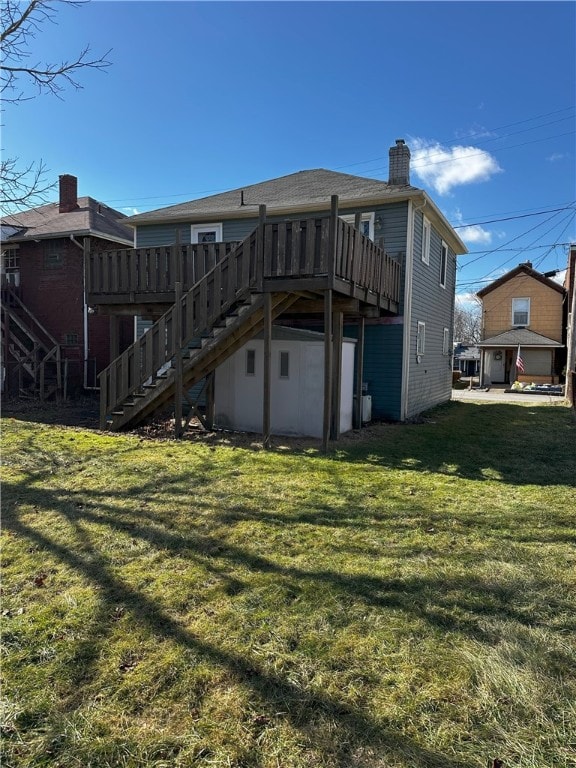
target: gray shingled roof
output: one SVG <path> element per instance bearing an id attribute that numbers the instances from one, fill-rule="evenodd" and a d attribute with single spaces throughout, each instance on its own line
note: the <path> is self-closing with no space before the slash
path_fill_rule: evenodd
<path id="1" fill-rule="evenodd" d="M 555 347 L 560 348 L 565 346 L 561 343 L 534 332 L 526 328 L 517 328 L 502 333 L 490 338 L 486 339 L 479 343 L 478 347 L 516 347 L 519 345 L 522 347 Z"/>
<path id="2" fill-rule="evenodd" d="M 219 194 L 163 208 L 129 217 L 129 223 L 134 224 L 170 221 L 217 215 L 222 218 L 244 215 L 257 216 L 259 205 L 265 204 L 270 212 L 286 209 L 310 207 L 329 208 L 331 195 L 339 195 L 341 206 L 344 201 L 357 202 L 364 199 L 369 200 L 393 198 L 410 193 L 420 193 L 419 189 L 410 185 L 396 186 L 378 180 L 321 169 L 302 171 Z M 244 202 L 242 206 L 242 192 Z"/>
<path id="3" fill-rule="evenodd" d="M 2 218 L 2 228 L 14 228 L 15 232 L 3 241 L 7 242 L 16 242 L 69 235 L 84 236 L 90 235 L 98 236 L 124 244 L 133 245 L 133 230 L 124 224 L 125 215 L 90 197 L 79 197 L 78 202 L 78 209 L 67 213 L 59 213 L 59 203 L 52 203 Z"/>
<path id="4" fill-rule="evenodd" d="M 324 340 L 324 333 L 299 328 L 277 325 L 272 325 L 272 339 L 278 341 L 316 341 L 320 342 Z M 262 340 L 265 334 L 261 332 L 253 338 Z M 356 339 L 345 337 L 342 340 L 356 342 Z"/>

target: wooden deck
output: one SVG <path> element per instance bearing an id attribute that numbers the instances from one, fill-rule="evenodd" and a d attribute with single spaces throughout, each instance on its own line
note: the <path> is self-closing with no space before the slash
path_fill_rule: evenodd
<path id="1" fill-rule="evenodd" d="M 195 383 L 212 374 L 223 361 L 262 330 L 269 345 L 273 320 L 290 312 L 322 313 L 324 317 L 325 354 L 324 443 L 336 430 L 333 417 L 340 376 L 337 363 L 344 314 L 362 319 L 368 314 L 397 314 L 400 300 L 400 263 L 359 231 L 359 216 L 355 228 L 338 217 L 336 197 L 332 199 L 331 216 L 267 223 L 264 206 L 260 206 L 258 227 L 241 242 L 172 246 L 91 253 L 86 241 L 85 262 L 88 303 L 103 312 L 158 315 L 155 324 L 99 374 L 102 428 L 120 429 L 138 423 L 174 397 L 177 434 L 182 426 L 182 395 Z M 269 354 L 265 387 L 264 424 L 270 424 Z"/>
<path id="2" fill-rule="evenodd" d="M 175 284 L 180 283 L 184 293 L 212 272 L 220 262 L 230 257 L 229 273 L 234 281 L 238 263 L 242 260 L 242 269 L 250 273 L 260 292 L 293 291 L 321 292 L 330 289 L 343 296 L 353 298 L 391 313 L 397 313 L 400 297 L 400 265 L 380 247 L 353 227 L 340 219 L 333 223 L 329 217 L 260 224 L 244 243 L 236 242 L 165 246 L 86 252 L 86 280 L 88 304 L 105 312 L 139 314 L 158 306 L 157 314 L 175 301 Z"/>

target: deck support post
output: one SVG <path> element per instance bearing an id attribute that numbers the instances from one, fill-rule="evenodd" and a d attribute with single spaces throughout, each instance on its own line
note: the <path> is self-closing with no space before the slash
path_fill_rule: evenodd
<path id="1" fill-rule="evenodd" d="M 182 436 L 183 391 L 183 364 L 181 344 L 182 330 L 182 285 L 180 281 L 175 282 L 175 299 L 174 326 L 173 330 L 174 336 L 175 364 L 175 388 L 174 392 L 175 400 L 175 438 L 178 439 Z"/>
<path id="2" fill-rule="evenodd" d="M 331 428 L 332 404 L 333 367 L 332 322 L 333 313 L 332 308 L 333 299 L 332 290 L 326 290 L 324 296 L 324 402 L 323 425 L 323 451 L 327 451 Z"/>
<path id="3" fill-rule="evenodd" d="M 119 356 L 120 352 L 119 325 L 119 316 L 116 314 L 110 314 L 110 360 L 113 361 Z"/>
<path id="4" fill-rule="evenodd" d="M 341 378 L 342 364 L 343 324 L 343 312 L 333 312 L 333 377 L 332 394 L 331 439 L 338 440 L 340 433 L 340 412 L 342 383 Z"/>
<path id="5" fill-rule="evenodd" d="M 257 290 L 261 292 L 263 291 L 264 281 L 264 245 L 266 214 L 266 205 L 259 205 L 259 216 L 256 243 L 256 278 Z"/>
<path id="6" fill-rule="evenodd" d="M 272 354 L 272 294 L 268 292 L 264 296 L 264 349 L 263 372 L 263 446 L 266 450 L 270 448 L 271 426 L 271 376 Z"/>
<path id="7" fill-rule="evenodd" d="M 214 370 L 206 376 L 206 410 L 205 414 L 206 428 L 209 430 L 213 430 L 214 424 L 215 402 L 215 379 L 216 371 Z"/>
<path id="8" fill-rule="evenodd" d="M 365 318 L 361 316 L 358 322 L 358 338 L 356 346 L 356 395 L 354 421 L 354 429 L 361 429 L 362 425 L 362 397 L 363 393 L 362 389 L 363 379 L 364 350 L 365 328 Z"/>

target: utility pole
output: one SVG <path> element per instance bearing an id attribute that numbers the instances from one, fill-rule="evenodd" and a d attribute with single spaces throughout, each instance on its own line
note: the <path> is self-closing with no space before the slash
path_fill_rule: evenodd
<path id="1" fill-rule="evenodd" d="M 575 406 L 574 397 L 574 387 L 576 351 L 576 276 L 573 271 L 576 266 L 576 258 L 570 254 L 571 261 L 572 286 L 568 285 L 568 289 L 572 288 L 571 307 L 568 315 L 567 338 L 567 361 L 566 366 L 565 389 L 566 397 L 571 405 Z"/>

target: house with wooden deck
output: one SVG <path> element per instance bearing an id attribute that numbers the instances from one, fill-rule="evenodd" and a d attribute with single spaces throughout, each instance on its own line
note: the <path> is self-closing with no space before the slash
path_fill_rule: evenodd
<path id="1" fill-rule="evenodd" d="M 93 249 L 124 248 L 133 245 L 133 230 L 123 224 L 124 215 L 91 197 L 78 197 L 77 177 L 67 174 L 59 177 L 59 201 L 2 217 L 1 260 L 0 272 L 2 298 L 1 319 L 2 391 L 9 394 L 32 393 L 44 399 L 52 395 L 63 396 L 97 387 L 97 374 L 110 363 L 110 317 L 90 309 L 86 301 L 83 263 L 85 246 Z M 115 326 L 124 334 L 117 342 L 122 348 L 133 340 L 133 322 L 126 318 Z"/>
<path id="2" fill-rule="evenodd" d="M 336 415 L 341 412 L 343 339 L 355 339 L 353 404 L 355 424 L 361 424 L 362 394 L 370 394 L 374 418 L 404 421 L 450 398 L 456 255 L 467 249 L 428 194 L 410 184 L 410 150 L 401 139 L 390 150 L 389 182 L 320 169 L 303 171 L 208 197 L 133 216 L 125 221 L 134 228 L 134 249 L 101 250 L 87 247 L 85 258 L 89 305 L 114 318 L 136 315 L 148 322 L 145 332 L 107 367 L 100 377 L 102 426 L 117 429 L 129 427 L 173 403 L 178 433 L 198 408 L 193 392 L 203 387 L 207 424 L 218 411 L 214 382 L 216 370 L 237 352 L 244 349 L 245 371 L 256 370 L 249 343 L 261 334 L 262 430 L 266 441 L 270 435 L 279 396 L 273 373 L 281 365 L 273 353 L 273 325 L 311 330 L 323 334 L 322 366 L 309 373 L 322 379 L 323 440 L 337 437 L 343 426 Z"/>
<path id="3" fill-rule="evenodd" d="M 479 345 L 481 352 L 481 384 L 514 383 L 559 384 L 566 360 L 565 326 L 566 290 L 561 284 L 534 269 L 530 262 L 524 262 L 476 293 L 482 303 L 482 339 Z M 517 365 L 518 349 L 522 361 L 523 369 Z"/>

